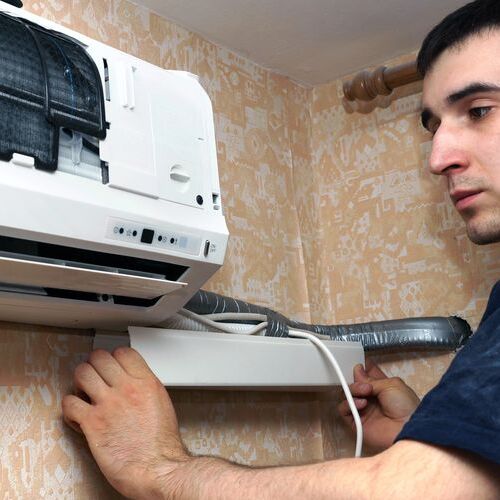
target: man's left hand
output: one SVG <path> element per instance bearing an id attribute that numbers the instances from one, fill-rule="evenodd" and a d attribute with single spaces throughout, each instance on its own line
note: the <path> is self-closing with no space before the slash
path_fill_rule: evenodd
<path id="1" fill-rule="evenodd" d="M 75 369 L 74 382 L 77 395 L 66 395 L 62 402 L 64 419 L 74 429 L 83 432 L 96 462 L 112 486 L 125 496 L 136 498 L 153 498 L 157 495 L 156 486 L 160 482 L 168 482 L 169 477 L 179 465 L 191 459 L 180 439 L 175 411 L 167 392 L 139 354 L 131 348 L 122 347 L 117 349 L 111 354 L 103 350 L 96 350 L 91 353 L 87 362 L 81 364 Z"/>

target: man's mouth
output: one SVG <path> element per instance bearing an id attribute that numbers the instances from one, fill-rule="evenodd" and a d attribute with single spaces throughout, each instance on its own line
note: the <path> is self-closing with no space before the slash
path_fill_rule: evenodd
<path id="1" fill-rule="evenodd" d="M 480 190 L 463 190 L 457 189 L 450 193 L 451 199 L 455 206 L 458 211 L 462 210 L 470 206 L 479 196 L 483 192 Z"/>

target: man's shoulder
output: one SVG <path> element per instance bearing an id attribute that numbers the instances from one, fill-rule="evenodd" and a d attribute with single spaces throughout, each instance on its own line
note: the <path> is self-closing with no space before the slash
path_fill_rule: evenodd
<path id="1" fill-rule="evenodd" d="M 499 307 L 500 305 L 500 280 L 496 282 L 491 291 L 489 301 L 494 301 Z"/>
<path id="2" fill-rule="evenodd" d="M 486 309 L 481 320 L 480 326 L 481 328 L 488 318 L 489 319 L 492 314 L 496 311 L 500 309 L 500 280 L 495 283 L 495 284 L 491 290 Z"/>
<path id="3" fill-rule="evenodd" d="M 498 282 L 492 290 L 487 309 L 479 327 L 466 344 L 456 355 L 449 368 L 435 388 L 428 393 L 396 440 L 412 439 L 439 446 L 449 446 L 465 450 L 492 462 L 500 466 L 500 415 L 498 405 L 500 398 L 500 385 L 498 378 L 500 362 L 500 285 Z"/>

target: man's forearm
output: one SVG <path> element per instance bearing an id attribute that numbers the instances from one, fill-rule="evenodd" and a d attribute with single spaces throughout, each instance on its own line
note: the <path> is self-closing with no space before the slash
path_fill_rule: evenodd
<path id="1" fill-rule="evenodd" d="M 300 498 L 358 500 L 438 498 L 442 500 L 468 498 L 496 499 L 500 493 L 500 481 L 498 477 L 498 467 L 466 454 L 410 441 L 406 441 L 397 444 L 387 451 L 373 457 L 358 459 L 344 459 L 303 466 L 252 468 L 235 465 L 220 459 L 203 457 L 191 459 L 175 468 L 169 475 L 158 482 L 158 498 L 182 500 L 207 499 L 289 499 Z"/>
<path id="2" fill-rule="evenodd" d="M 221 459 L 208 457 L 197 457 L 183 464 L 158 481 L 158 497 L 165 499 L 232 499 L 256 499 L 302 498 L 329 499 L 334 498 L 363 500 L 370 498 L 366 484 L 370 484 L 375 474 L 377 461 L 372 458 L 338 460 L 301 466 L 254 468 L 236 465 Z"/>

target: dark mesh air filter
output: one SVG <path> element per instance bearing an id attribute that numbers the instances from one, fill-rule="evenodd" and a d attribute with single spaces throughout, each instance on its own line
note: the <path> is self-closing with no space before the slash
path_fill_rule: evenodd
<path id="1" fill-rule="evenodd" d="M 60 33 L 48 30 L 23 19 L 0 13 L 0 159 L 10 160 L 14 152 L 34 157 L 36 168 L 54 171 L 57 167 L 59 127 L 66 127 L 102 139 L 106 136 L 103 93 L 100 77 L 97 68 L 85 49 L 72 39 Z"/>

